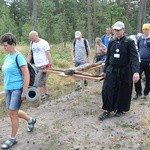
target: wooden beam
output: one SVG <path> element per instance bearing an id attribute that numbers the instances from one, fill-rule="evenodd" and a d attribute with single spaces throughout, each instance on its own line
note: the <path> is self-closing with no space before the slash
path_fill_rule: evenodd
<path id="1" fill-rule="evenodd" d="M 104 79 L 104 77 L 102 76 L 98 76 L 87 73 L 87 71 L 97 68 L 103 67 L 106 64 L 102 63 L 92 64 L 87 63 L 87 64 L 82 65 L 84 66 L 80 65 L 82 66 L 66 69 L 54 68 L 47 70 L 43 70 L 44 72 L 55 73 L 59 75 L 59 76 L 66 77 L 73 77 L 83 79 L 96 80 L 100 81 Z"/>
<path id="2" fill-rule="evenodd" d="M 59 76 L 66 77 L 73 77 L 83 79 L 96 80 L 100 81 L 104 79 L 104 77 L 102 76 L 95 77 L 82 75 L 78 74 L 67 75 L 64 73 L 60 73 L 62 74 L 58 74 Z"/>

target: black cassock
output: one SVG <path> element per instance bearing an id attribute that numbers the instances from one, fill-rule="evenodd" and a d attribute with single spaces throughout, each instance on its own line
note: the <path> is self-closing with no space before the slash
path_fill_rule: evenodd
<path id="1" fill-rule="evenodd" d="M 102 108 L 105 110 L 110 111 L 128 111 L 130 108 L 132 89 L 133 82 L 132 81 L 132 77 L 135 72 L 139 72 L 139 60 L 138 53 L 135 46 L 134 41 L 124 36 L 120 39 L 114 39 L 110 42 L 108 46 L 107 57 L 105 65 L 104 71 L 106 74 L 105 79 L 103 85 L 102 94 L 103 104 Z"/>

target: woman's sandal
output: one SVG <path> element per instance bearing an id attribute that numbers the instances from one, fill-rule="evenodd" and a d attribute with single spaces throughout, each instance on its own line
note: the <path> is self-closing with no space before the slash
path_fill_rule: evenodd
<path id="1" fill-rule="evenodd" d="M 16 139 L 13 139 L 9 138 L 2 144 L 1 149 L 8 149 L 17 143 Z"/>

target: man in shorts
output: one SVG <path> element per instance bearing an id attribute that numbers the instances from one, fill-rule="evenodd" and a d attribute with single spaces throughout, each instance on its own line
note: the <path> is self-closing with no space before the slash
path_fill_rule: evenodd
<path id="1" fill-rule="evenodd" d="M 35 31 L 31 31 L 29 34 L 29 39 L 31 40 L 30 49 L 31 49 L 28 55 L 28 62 L 30 62 L 33 55 L 34 64 L 37 69 L 38 72 L 37 77 L 37 86 L 38 86 L 41 98 L 41 100 L 47 99 L 49 96 L 48 92 L 48 88 L 46 84 L 47 77 L 47 73 L 40 70 L 47 69 L 53 68 L 52 67 L 52 59 L 51 55 L 49 51 L 50 51 L 50 47 L 49 43 L 45 40 L 39 37 L 38 33 Z"/>

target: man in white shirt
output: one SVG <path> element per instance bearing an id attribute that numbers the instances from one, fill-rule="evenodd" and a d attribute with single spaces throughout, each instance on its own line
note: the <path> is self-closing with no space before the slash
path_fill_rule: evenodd
<path id="1" fill-rule="evenodd" d="M 47 85 L 46 86 L 47 73 L 45 72 L 39 71 L 39 70 L 48 68 L 49 70 L 52 66 L 52 59 L 51 55 L 49 51 L 50 51 L 50 47 L 49 43 L 45 40 L 39 37 L 38 33 L 35 31 L 31 31 L 29 34 L 29 39 L 31 40 L 30 49 L 31 49 L 28 55 L 28 62 L 30 62 L 32 57 L 33 57 L 35 67 L 36 67 L 38 71 L 37 78 L 37 86 L 38 86 L 41 97 L 41 99 L 44 99 L 49 97 Z"/>

